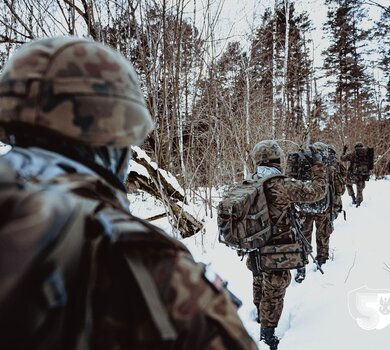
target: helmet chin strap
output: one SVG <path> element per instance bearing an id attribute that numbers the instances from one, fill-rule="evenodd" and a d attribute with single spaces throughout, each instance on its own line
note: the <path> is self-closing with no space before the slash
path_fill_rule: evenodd
<path id="1" fill-rule="evenodd" d="M 102 146 L 104 147 L 90 148 L 93 155 L 93 159 L 95 163 L 109 170 L 113 174 L 118 177 L 121 182 L 124 182 L 125 178 L 127 174 L 128 164 L 131 156 L 130 147 L 124 147 L 122 148 L 118 147 Z"/>
<path id="2" fill-rule="evenodd" d="M 132 152 L 130 147 L 123 149 L 122 152 L 121 156 L 118 162 L 115 174 L 120 180 L 123 183 L 126 179 L 128 168 L 129 163 L 132 157 Z"/>

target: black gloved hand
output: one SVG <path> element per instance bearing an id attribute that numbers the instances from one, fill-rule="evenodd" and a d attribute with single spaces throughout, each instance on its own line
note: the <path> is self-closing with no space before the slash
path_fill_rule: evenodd
<path id="1" fill-rule="evenodd" d="M 314 164 L 316 162 L 321 162 L 323 161 L 323 157 L 321 153 L 314 148 L 313 146 L 309 146 L 309 148 L 312 154 L 312 164 Z"/>
<path id="2" fill-rule="evenodd" d="M 306 159 L 310 164 L 312 167 L 313 165 L 313 164 L 319 161 L 320 162 L 322 162 L 322 157 L 321 153 L 316 150 L 313 146 L 309 146 L 309 148 L 310 152 L 306 151 L 303 153 Z"/>
<path id="3" fill-rule="evenodd" d="M 347 148 L 347 145 L 344 145 L 343 148 L 343 154 L 345 154 L 347 150 L 348 146 Z"/>

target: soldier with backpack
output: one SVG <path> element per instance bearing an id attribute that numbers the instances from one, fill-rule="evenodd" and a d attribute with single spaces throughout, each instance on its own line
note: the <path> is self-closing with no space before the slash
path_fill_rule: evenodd
<path id="1" fill-rule="evenodd" d="M 36 41 L 22 46 L 7 63 L 0 78 L 0 123 L 13 149 L 0 159 L 0 349 L 74 350 L 127 349 L 151 350 L 178 349 L 256 349 L 256 345 L 243 326 L 223 284 L 209 277 L 205 265 L 195 263 L 185 246 L 147 222 L 131 215 L 123 182 L 130 156 L 130 145 L 140 145 L 153 126 L 132 65 L 116 51 L 96 42 L 74 37 L 64 37 Z"/>
<path id="2" fill-rule="evenodd" d="M 322 155 L 326 170 L 326 189 L 325 196 L 319 201 L 311 203 L 296 203 L 302 223 L 302 229 L 307 241 L 311 243 L 312 239 L 313 226 L 315 225 L 316 229 L 316 242 L 317 252 L 316 259 L 319 266 L 325 264 L 329 257 L 329 242 L 331 234 L 333 231 L 333 221 L 342 210 L 341 196 L 345 189 L 342 183 L 342 177 L 339 173 L 338 163 L 335 150 L 328 145 L 322 142 L 314 142 L 313 147 Z M 297 271 L 295 278 L 296 282 L 300 283 L 305 279 L 306 273 L 305 267 L 300 267 Z M 310 179 L 312 175 L 310 169 L 304 178 Z M 301 173 L 305 170 L 303 170 L 297 173 Z"/>
<path id="3" fill-rule="evenodd" d="M 256 169 L 253 179 L 259 181 L 263 189 L 255 199 L 255 206 L 259 209 L 258 213 L 247 215 L 249 221 L 254 221 L 253 226 L 257 222 L 265 227 L 247 239 L 242 239 L 243 244 L 250 242 L 257 248 L 250 251 L 247 264 L 253 274 L 253 292 L 254 302 L 259 311 L 259 320 L 261 324 L 260 339 L 270 346 L 271 350 L 277 349 L 279 341 L 275 333 L 282 312 L 285 293 L 291 280 L 290 269 L 307 264 L 307 256 L 300 245 L 292 226 L 292 220 L 295 220 L 294 209 L 292 205 L 295 202 L 311 202 L 323 197 L 325 188 L 325 175 L 320 154 L 314 151 L 308 158 L 314 175 L 312 182 L 306 183 L 284 176 L 281 170 L 281 160 L 283 156 L 283 152 L 279 145 L 274 140 L 265 140 L 256 144 L 251 154 L 254 165 Z M 270 232 L 269 238 L 263 241 L 255 241 L 262 238 L 262 232 Z"/>
<path id="4" fill-rule="evenodd" d="M 343 212 L 342 196 L 345 192 L 346 188 L 346 181 L 347 171 L 345 167 L 340 160 L 339 156 L 337 154 L 336 149 L 333 144 L 328 144 L 328 165 L 330 168 L 330 182 L 332 194 L 332 216 L 334 221 L 337 218 L 339 214 Z"/>
<path id="5" fill-rule="evenodd" d="M 356 205 L 358 208 L 363 201 L 363 191 L 365 187 L 365 181 L 369 181 L 370 171 L 373 169 L 374 149 L 369 147 L 365 147 L 362 142 L 356 142 L 353 152 L 346 153 L 347 149 L 347 146 L 344 146 L 343 154 L 340 159 L 345 162 L 349 162 L 347 173 L 347 183 L 346 185 L 349 196 L 351 196 L 352 200 L 352 204 Z M 356 185 L 356 197 L 353 187 L 353 185 Z"/>

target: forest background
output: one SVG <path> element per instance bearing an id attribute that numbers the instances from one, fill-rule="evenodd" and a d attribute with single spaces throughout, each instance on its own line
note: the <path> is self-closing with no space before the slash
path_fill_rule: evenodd
<path id="1" fill-rule="evenodd" d="M 340 153 L 345 144 L 351 149 L 358 140 L 375 149 L 375 175 L 379 177 L 390 172 L 390 8 L 383 0 L 334 0 L 296 1 L 288 0 L 246 1 L 254 6 L 241 12 L 243 3 L 221 0 L 2 0 L 0 4 L 0 70 L 17 46 L 37 38 L 65 35 L 86 36 L 105 43 L 118 50 L 132 62 L 139 76 L 147 104 L 155 123 L 155 128 L 142 147 L 159 167 L 174 175 L 187 193 L 193 193 L 200 188 L 204 189 L 203 198 L 211 205 L 212 187 L 237 182 L 253 170 L 249 152 L 258 141 L 265 139 L 276 139 L 286 152 L 295 151 L 306 143 L 320 141 L 333 144 Z M 315 14 L 322 9 L 325 11 L 321 24 Z M 236 17 L 241 19 L 239 26 L 234 21 Z M 232 14 L 232 18 L 226 18 L 226 13 Z M 321 39 L 327 46 L 318 44 Z"/>

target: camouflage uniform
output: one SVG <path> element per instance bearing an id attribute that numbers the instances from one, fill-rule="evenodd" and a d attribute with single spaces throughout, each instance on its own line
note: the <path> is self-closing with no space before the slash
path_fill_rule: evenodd
<path id="1" fill-rule="evenodd" d="M 288 177 L 279 177 L 270 179 L 264 185 L 271 221 L 276 224 L 275 228 L 277 232 L 267 244 L 269 246 L 286 243 L 289 243 L 294 240 L 291 228 L 290 216 L 285 214 L 281 219 L 281 215 L 286 212 L 293 202 L 313 202 L 323 197 L 325 188 L 325 174 L 322 162 L 316 162 L 312 165 L 313 181 L 305 183 Z M 254 276 L 253 285 L 253 293 L 255 306 L 259 304 L 261 328 L 273 328 L 277 327 L 282 312 L 285 293 L 288 286 L 291 280 L 291 275 L 288 269 L 281 271 L 262 271 L 259 276 Z M 258 173 L 262 172 L 264 160 L 256 154 L 256 146 L 252 153 L 255 164 L 259 165 Z M 276 167 L 280 169 L 280 165 L 274 162 L 274 159 L 270 159 L 268 163 L 264 164 L 272 168 Z"/>
<path id="2" fill-rule="evenodd" d="M 356 152 L 352 151 L 340 157 L 341 161 L 349 162 L 347 173 L 346 186 L 348 194 L 352 199 L 353 204 L 361 205 L 359 204 L 363 201 L 363 191 L 365 187 L 365 177 L 359 175 L 353 174 L 353 169 L 354 161 L 356 157 Z M 356 198 L 355 193 L 353 187 L 354 183 L 356 186 Z M 364 147 L 359 143 L 354 147 L 358 146 Z"/>
<path id="3" fill-rule="evenodd" d="M 329 256 L 329 244 L 330 236 L 334 230 L 333 221 L 342 210 L 342 205 L 341 196 L 345 190 L 343 167 L 337 159 L 337 158 L 334 148 L 327 145 L 321 142 L 316 142 L 313 146 L 326 157 L 327 167 L 327 191 L 329 191 L 329 202 L 328 206 L 323 212 L 317 213 L 313 213 L 302 211 L 301 214 L 303 232 L 307 240 L 311 243 L 314 222 L 316 227 L 316 239 L 317 253 L 316 260 L 321 264 L 325 263 Z"/>
<path id="4" fill-rule="evenodd" d="M 302 225 L 302 230 L 307 240 L 311 243 L 312 239 L 313 225 L 315 222 L 316 232 L 316 239 L 317 251 L 316 260 L 321 264 L 325 263 L 329 256 L 329 244 L 330 236 L 333 231 L 333 223 L 331 217 L 331 212 L 329 208 L 325 213 L 315 214 L 310 214 L 306 213 L 301 215 Z"/>
<path id="5" fill-rule="evenodd" d="M 6 214 L 0 221 L 0 325 L 4 334 L 0 341 L 0 348 L 60 349 L 256 349 L 256 345 L 246 331 L 224 287 L 206 279 L 204 265 L 196 263 L 183 245 L 152 225 L 131 215 L 125 191 L 118 178 L 126 164 L 125 154 L 120 151 L 132 144 L 140 144 L 153 126 L 132 67 L 122 56 L 105 46 L 88 40 L 69 37 L 37 41 L 22 47 L 8 63 L 0 80 L 0 122 L 10 137 L 9 142 L 16 138 L 15 147 L 0 162 L 0 207 Z M 41 303 L 43 290 L 37 280 L 25 278 L 30 266 L 36 266 L 55 236 L 68 232 L 59 244 L 72 236 L 67 248 L 68 254 L 80 254 L 77 259 L 70 259 L 69 270 L 64 270 L 65 284 L 54 284 L 57 288 L 47 302 L 56 306 L 53 310 Z M 54 220 L 68 211 L 80 219 L 77 229 L 66 231 L 68 226 Z M 62 141 L 67 146 L 81 148 L 78 156 L 60 154 Z M 86 157 L 83 164 L 83 154 L 91 154 L 102 162 L 112 160 L 107 169 Z M 24 200 L 16 201 L 26 191 L 30 191 Z M 60 290 L 65 289 L 67 297 L 61 298 Z M 83 241 L 97 243 L 89 248 Z M 30 289 L 22 288 L 28 281 Z M 71 240 L 81 241 L 80 246 Z"/>
<path id="6" fill-rule="evenodd" d="M 329 180 L 332 196 L 332 215 L 333 219 L 337 218 L 338 214 L 342 212 L 342 195 L 344 194 L 346 187 L 346 179 L 347 173 L 346 169 L 342 163 L 341 163 L 333 146 L 329 144 L 329 170 L 330 174 L 329 176 Z"/>

